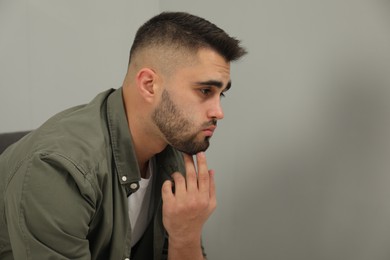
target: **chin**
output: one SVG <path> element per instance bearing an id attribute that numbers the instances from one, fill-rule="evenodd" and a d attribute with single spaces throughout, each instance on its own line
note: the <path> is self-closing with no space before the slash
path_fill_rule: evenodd
<path id="1" fill-rule="evenodd" d="M 187 145 L 183 147 L 174 147 L 178 150 L 182 152 L 190 155 L 194 155 L 200 152 L 204 152 L 208 149 L 209 145 L 209 142 L 205 142 L 200 144 L 198 143 L 196 144 L 192 143 L 191 145 Z"/>

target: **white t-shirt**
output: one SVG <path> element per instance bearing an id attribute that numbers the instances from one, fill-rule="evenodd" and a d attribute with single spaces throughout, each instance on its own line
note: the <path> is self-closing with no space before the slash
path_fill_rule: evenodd
<path id="1" fill-rule="evenodd" d="M 132 248 L 140 239 L 144 233 L 147 227 L 149 220 L 149 207 L 151 199 L 152 184 L 153 172 L 153 162 L 149 161 L 148 169 L 146 174 L 147 178 L 141 178 L 141 181 L 139 183 L 139 189 L 128 197 L 128 202 L 129 216 L 131 227 L 132 235 L 131 244 Z"/>

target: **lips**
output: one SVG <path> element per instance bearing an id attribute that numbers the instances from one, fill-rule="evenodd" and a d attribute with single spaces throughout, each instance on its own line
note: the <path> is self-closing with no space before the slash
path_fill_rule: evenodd
<path id="1" fill-rule="evenodd" d="M 213 125 L 205 129 L 203 129 L 203 133 L 204 132 L 206 136 L 212 136 L 216 128 L 216 127 L 217 126 Z"/>

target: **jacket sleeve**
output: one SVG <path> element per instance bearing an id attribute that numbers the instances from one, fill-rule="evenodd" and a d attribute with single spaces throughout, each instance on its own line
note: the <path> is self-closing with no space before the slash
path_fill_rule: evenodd
<path id="1" fill-rule="evenodd" d="M 15 259 L 78 259 L 86 260 L 91 258 L 87 236 L 91 219 L 95 211 L 95 198 L 91 182 L 83 171 L 68 158 L 57 154 L 37 154 L 24 161 L 15 171 L 10 180 L 5 195 L 5 209 L 7 225 L 13 253 Z"/>

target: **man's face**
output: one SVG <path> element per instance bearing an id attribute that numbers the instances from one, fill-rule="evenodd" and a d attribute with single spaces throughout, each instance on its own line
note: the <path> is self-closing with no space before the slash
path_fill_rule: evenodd
<path id="1" fill-rule="evenodd" d="M 196 58 L 197 60 L 190 65 L 181 67 L 176 70 L 164 80 L 164 84 L 160 102 L 155 109 L 152 115 L 152 119 L 158 128 L 166 142 L 179 150 L 188 154 L 195 154 L 201 151 L 205 151 L 209 146 L 209 141 L 217 125 L 217 121 L 224 117 L 220 102 L 220 99 L 224 92 L 230 88 L 230 65 L 220 55 L 213 51 L 208 49 L 200 49 Z"/>

